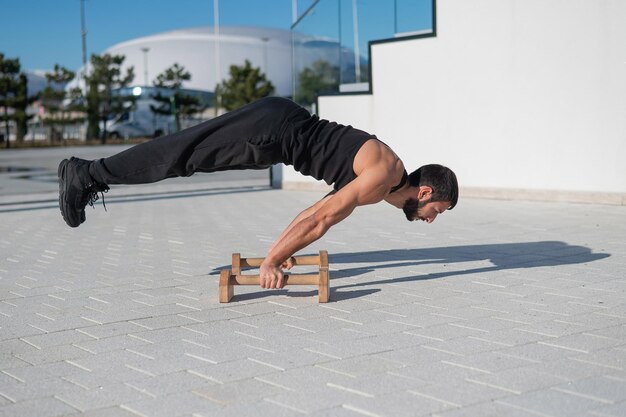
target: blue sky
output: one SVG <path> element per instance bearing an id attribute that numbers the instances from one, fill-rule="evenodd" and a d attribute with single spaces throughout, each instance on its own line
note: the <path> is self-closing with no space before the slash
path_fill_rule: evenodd
<path id="1" fill-rule="evenodd" d="M 0 51 L 10 58 L 19 57 L 23 70 L 50 70 L 56 63 L 75 70 L 82 64 L 82 53 L 80 23 L 80 0 L 1 0 Z M 88 56 L 94 53 L 101 53 L 107 48 L 122 41 L 163 31 L 200 26 L 209 26 L 213 24 L 213 0 L 85 0 Z M 220 25 L 251 25 L 275 27 L 289 29 L 292 21 L 292 0 L 219 0 Z"/>
<path id="2" fill-rule="evenodd" d="M 80 18 L 80 0 L 0 0 L 0 52 L 10 58 L 19 57 L 24 71 L 49 70 L 58 64 L 76 71 L 82 64 L 82 52 Z M 85 0 L 88 57 L 94 53 L 99 54 L 116 43 L 143 36 L 176 29 L 214 25 L 214 0 Z M 394 27 L 399 32 L 430 28 L 431 22 L 430 16 L 432 0 L 357 0 L 361 54 L 367 53 L 367 39 L 379 39 L 393 36 Z M 262 26 L 289 29 L 292 22 L 292 0 L 219 0 L 220 25 Z M 302 31 L 335 39 L 340 38 L 345 47 L 353 48 L 353 33 L 351 27 L 353 17 L 352 0 L 323 0 L 312 13 L 297 28 Z M 303 13 L 315 0 L 297 0 L 298 12 Z"/>

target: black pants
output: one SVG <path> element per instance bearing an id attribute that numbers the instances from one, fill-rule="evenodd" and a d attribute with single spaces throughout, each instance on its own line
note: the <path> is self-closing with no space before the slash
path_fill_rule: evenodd
<path id="1" fill-rule="evenodd" d="M 96 182 L 104 184 L 133 184 L 150 183 L 177 176 L 190 176 L 196 172 L 211 172 L 238 169 L 263 169 L 280 162 L 288 162 L 282 144 L 284 137 L 290 134 L 290 120 L 295 115 L 301 120 L 310 117 L 308 112 L 290 100 L 271 96 L 188 129 L 138 145 L 113 156 L 95 161 L 90 166 L 90 173 Z"/>

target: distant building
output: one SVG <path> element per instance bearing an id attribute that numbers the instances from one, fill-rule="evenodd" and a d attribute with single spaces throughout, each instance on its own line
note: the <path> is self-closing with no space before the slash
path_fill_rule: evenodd
<path id="1" fill-rule="evenodd" d="M 123 69 L 134 66 L 135 77 L 133 85 L 151 85 L 158 74 L 177 63 L 191 73 L 192 79 L 184 84 L 183 88 L 212 92 L 220 81 L 228 78 L 230 65 L 242 65 L 247 58 L 254 67 L 259 67 L 276 88 L 276 95 L 291 96 L 293 91 L 292 72 L 292 33 L 288 30 L 261 27 L 221 26 L 217 37 L 212 27 L 192 28 L 159 33 L 126 41 L 112 46 L 100 54 L 125 55 Z M 309 43 L 304 61 L 312 63 L 319 59 L 330 60 L 328 55 L 338 55 L 337 42 L 320 38 L 297 36 L 296 42 Z M 343 60 L 354 61 L 354 53 L 345 50 Z M 219 54 L 215 54 L 218 47 Z"/>

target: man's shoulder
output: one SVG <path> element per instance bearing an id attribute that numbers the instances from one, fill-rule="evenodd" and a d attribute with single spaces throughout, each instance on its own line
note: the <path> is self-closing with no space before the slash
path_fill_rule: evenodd
<path id="1" fill-rule="evenodd" d="M 392 149 L 384 143 L 377 139 L 373 139 L 367 141 L 361 148 L 357 154 L 354 165 L 354 171 L 357 178 L 367 172 L 376 176 L 384 183 L 393 183 L 391 186 L 395 185 L 400 179 L 404 172 L 404 165 Z"/>

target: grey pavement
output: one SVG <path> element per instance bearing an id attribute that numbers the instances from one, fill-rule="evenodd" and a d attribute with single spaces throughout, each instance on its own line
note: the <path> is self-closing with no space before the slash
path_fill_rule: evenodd
<path id="1" fill-rule="evenodd" d="M 0 152 L 0 167 L 43 168 L 0 173 L 0 416 L 337 416 L 436 416 L 440 417 L 483 416 L 623 417 L 626 413 L 626 207 L 465 199 L 431 225 L 407 222 L 400 211 L 384 204 L 362 207 L 301 254 L 329 250 L 331 267 L 331 303 L 318 305 L 315 287 L 294 287 L 276 291 L 237 286 L 231 304 L 218 303 L 218 274 L 236 250 L 246 256 L 260 256 L 300 210 L 316 201 L 323 193 L 269 190 L 266 171 L 201 175 L 144 186 L 115 187 L 106 195 L 107 211 L 100 204 L 87 210 L 87 223 L 74 230 L 65 225 L 56 206 L 55 169 L 59 159 L 76 152 L 91 157 L 109 155 L 121 147 Z"/>

